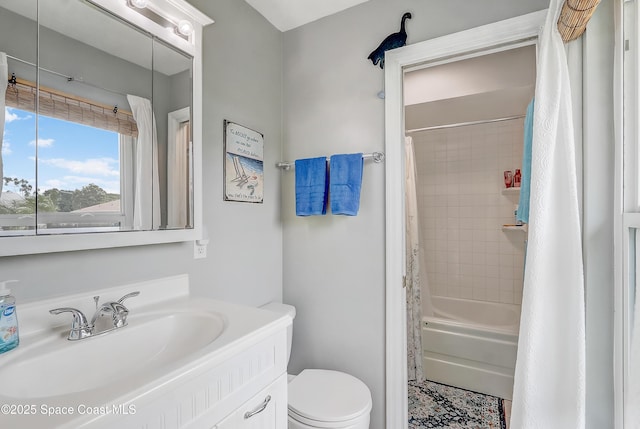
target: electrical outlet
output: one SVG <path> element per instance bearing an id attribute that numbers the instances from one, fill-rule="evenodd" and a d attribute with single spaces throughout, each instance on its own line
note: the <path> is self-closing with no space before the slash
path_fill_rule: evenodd
<path id="1" fill-rule="evenodd" d="M 197 259 L 206 258 L 207 254 L 207 245 L 205 244 L 198 244 L 198 242 L 194 242 L 194 259 Z"/>

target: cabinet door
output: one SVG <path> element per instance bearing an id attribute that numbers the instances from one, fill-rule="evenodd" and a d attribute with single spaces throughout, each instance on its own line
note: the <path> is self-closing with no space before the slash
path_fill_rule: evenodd
<path id="1" fill-rule="evenodd" d="M 253 397 L 221 422 L 215 426 L 216 429 L 287 429 L 287 379 L 285 373 L 273 383 L 265 389 Z"/>

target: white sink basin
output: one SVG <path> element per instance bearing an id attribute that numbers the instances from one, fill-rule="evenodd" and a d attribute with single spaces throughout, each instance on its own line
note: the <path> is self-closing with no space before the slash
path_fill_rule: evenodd
<path id="1" fill-rule="evenodd" d="M 43 398 L 71 394 L 118 384 L 140 384 L 162 376 L 176 364 L 195 355 L 221 335 L 225 329 L 225 320 L 220 314 L 196 310 L 165 314 L 155 313 L 130 317 L 128 326 L 105 334 L 76 341 L 68 341 L 60 336 L 27 346 L 0 367 L 0 395 L 15 398 Z"/>

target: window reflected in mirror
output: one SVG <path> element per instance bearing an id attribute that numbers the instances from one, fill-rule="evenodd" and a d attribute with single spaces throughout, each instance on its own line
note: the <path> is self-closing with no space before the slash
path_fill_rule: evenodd
<path id="1" fill-rule="evenodd" d="M 39 135 L 37 141 L 28 131 L 33 128 L 34 113 L 16 108 L 7 108 L 11 121 L 5 125 L 5 134 L 11 137 L 11 153 L 5 156 L 4 197 L 10 196 L 9 201 L 3 201 L 2 208 L 8 216 L 3 226 L 5 230 L 32 230 L 37 206 L 37 227 L 40 233 L 54 233 L 63 228 L 100 228 L 119 229 L 123 222 L 120 200 L 121 189 L 120 138 L 118 133 L 40 114 L 38 118 Z M 37 161 L 38 187 L 36 192 L 33 163 L 36 149 L 38 153 Z M 31 223 L 24 223 L 25 219 L 32 219 Z"/>
<path id="2" fill-rule="evenodd" d="M 0 59 L 4 56 L 6 65 L 0 69 L 8 80 L 3 106 L 4 116 L 0 205 L 0 236 L 175 229 L 193 228 L 193 159 L 191 140 L 192 71 L 193 58 L 147 33 L 83 0 L 58 0 L 53 2 L 5 1 L 0 6 Z M 119 37 L 104 37 L 115 33 Z"/>
<path id="3" fill-rule="evenodd" d="M 3 138 L 2 156 L 3 160 L 3 172 L 2 195 L 0 199 L 0 225 L 3 234 L 12 235 L 33 233 L 35 229 L 36 198 L 35 187 L 35 113 L 15 108 L 5 107 L 5 124 Z"/>

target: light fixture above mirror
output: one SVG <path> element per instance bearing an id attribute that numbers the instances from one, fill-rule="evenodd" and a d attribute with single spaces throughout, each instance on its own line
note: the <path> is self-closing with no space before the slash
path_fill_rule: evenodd
<path id="1" fill-rule="evenodd" d="M 187 40 L 192 35 L 194 27 L 190 19 L 178 18 L 162 9 L 162 8 L 149 0 L 128 0 L 127 3 L 132 9 L 161 26 L 171 29 L 179 36 Z"/>
<path id="2" fill-rule="evenodd" d="M 176 27 L 176 31 L 180 34 L 187 37 L 191 35 L 193 31 L 193 26 L 190 21 L 186 20 L 182 20 L 177 23 Z"/>
<path id="3" fill-rule="evenodd" d="M 149 0 L 129 0 L 130 5 L 134 7 L 142 9 L 147 7 L 148 1 Z"/>

